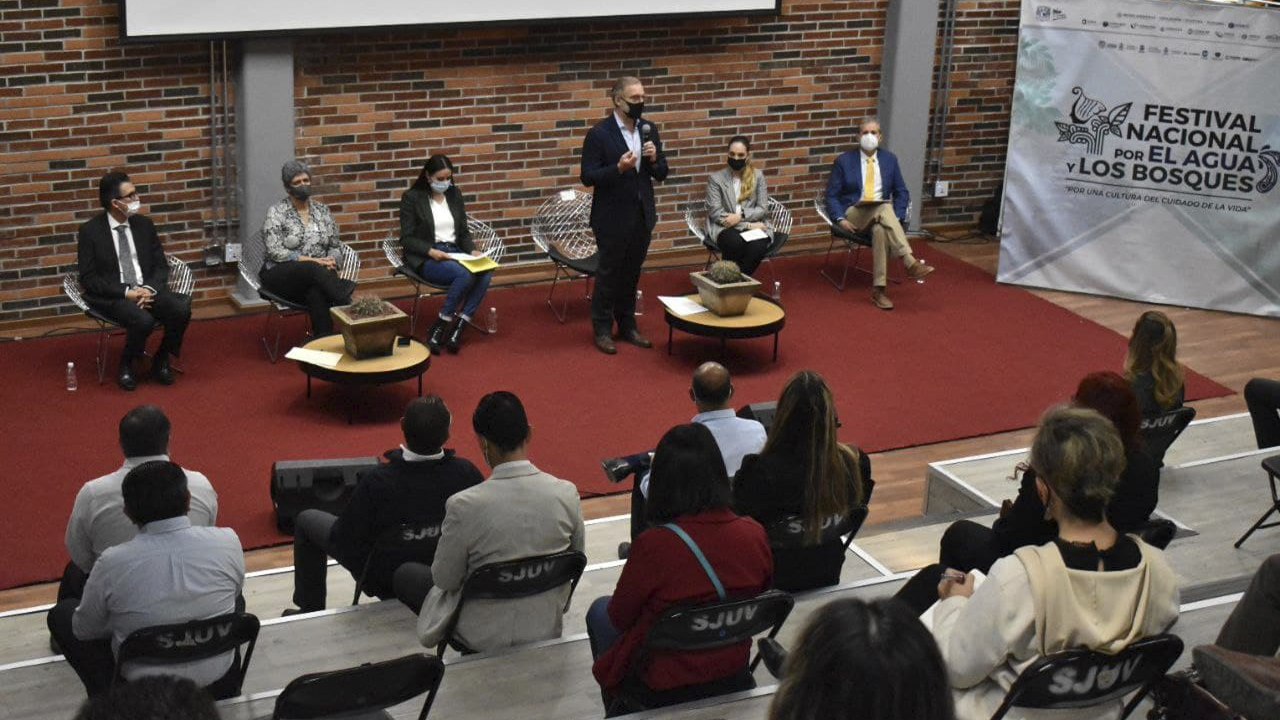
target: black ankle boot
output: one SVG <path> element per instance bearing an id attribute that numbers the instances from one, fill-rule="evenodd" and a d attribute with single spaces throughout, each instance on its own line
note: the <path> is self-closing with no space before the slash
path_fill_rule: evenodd
<path id="1" fill-rule="evenodd" d="M 451 353 L 457 353 L 459 349 L 462 335 L 466 322 L 460 315 L 455 321 L 449 333 L 446 345 L 447 350 Z"/>
<path id="2" fill-rule="evenodd" d="M 437 318 L 429 330 L 427 337 L 427 346 L 432 354 L 440 355 L 445 335 L 448 328 L 449 321 L 437 317 Z"/>

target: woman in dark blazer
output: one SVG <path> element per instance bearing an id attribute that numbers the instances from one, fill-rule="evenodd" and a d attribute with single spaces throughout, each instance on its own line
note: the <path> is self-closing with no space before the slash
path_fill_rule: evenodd
<path id="1" fill-rule="evenodd" d="M 746 670 L 751 643 L 694 652 L 653 651 L 644 668 L 633 667 L 639 646 L 652 623 L 662 612 L 676 604 L 712 601 L 718 597 L 714 584 L 688 544 L 666 523 L 680 528 L 699 548 L 729 597 L 748 597 L 769 587 L 773 562 L 763 529 L 753 520 L 735 515 L 730 508 L 730 487 L 721 453 L 711 432 L 704 425 L 693 423 L 674 427 L 665 434 L 656 449 L 651 470 L 646 516 L 652 526 L 636 537 L 612 596 L 600 597 L 589 608 L 586 620 L 594 662 L 593 672 L 602 689 L 607 710 L 618 688 L 645 696 L 648 707 L 686 699 L 679 694 L 690 686 L 736 678 Z"/>
<path id="2" fill-rule="evenodd" d="M 427 345 L 433 353 L 438 354 L 443 346 L 455 354 L 459 348 L 464 327 L 481 303 L 490 283 L 491 271 L 473 273 L 449 257 L 450 253 L 481 254 L 476 248 L 468 228 L 463 196 L 453 181 L 454 168 L 447 155 L 437 154 L 430 157 L 413 185 L 401 197 L 399 213 L 401 242 L 405 262 L 431 284 L 447 287 L 446 296 L 437 319 L 428 332 Z"/>
<path id="3" fill-rule="evenodd" d="M 705 205 L 707 220 L 706 232 L 719 248 L 723 258 L 737 263 L 744 274 L 752 275 L 766 255 L 771 243 L 771 237 L 749 241 L 743 239 L 742 233 L 751 230 L 766 230 L 767 206 L 768 198 L 763 172 L 752 165 L 750 158 L 750 147 L 748 138 L 739 135 L 732 138 L 728 147 L 727 166 L 713 173 L 707 180 Z"/>

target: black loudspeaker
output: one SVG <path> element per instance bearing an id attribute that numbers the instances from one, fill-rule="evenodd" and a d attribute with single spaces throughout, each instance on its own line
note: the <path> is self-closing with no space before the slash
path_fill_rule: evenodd
<path id="1" fill-rule="evenodd" d="M 365 457 L 290 461 L 277 461 L 272 466 L 270 486 L 270 493 L 278 529 L 292 535 L 296 516 L 304 509 L 319 509 L 336 514 L 340 513 L 347 503 L 356 485 L 358 474 L 365 469 L 379 464 L 378 457 Z"/>
<path id="2" fill-rule="evenodd" d="M 762 424 L 767 434 L 770 430 L 777 408 L 777 401 L 767 401 L 754 403 L 744 406 L 737 411 L 737 417 L 756 420 Z"/>

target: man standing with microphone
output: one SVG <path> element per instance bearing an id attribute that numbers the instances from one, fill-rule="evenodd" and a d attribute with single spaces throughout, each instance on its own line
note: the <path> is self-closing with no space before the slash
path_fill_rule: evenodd
<path id="1" fill-rule="evenodd" d="M 638 77 L 624 76 L 615 81 L 610 92 L 614 110 L 589 130 L 583 142 L 580 177 L 583 184 L 594 189 L 590 223 L 597 240 L 599 263 L 591 309 L 595 347 L 606 354 L 615 354 L 617 350 L 611 332 L 616 321 L 618 337 L 639 347 L 650 348 L 653 344 L 638 331 L 634 317 L 637 284 L 656 221 L 653 180 L 663 181 L 669 173 L 656 125 L 642 118 L 644 107 L 644 89 Z"/>

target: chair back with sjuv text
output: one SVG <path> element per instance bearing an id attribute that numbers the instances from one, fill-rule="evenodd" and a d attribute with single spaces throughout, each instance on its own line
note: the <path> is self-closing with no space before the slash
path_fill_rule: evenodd
<path id="1" fill-rule="evenodd" d="M 376 559 L 389 557 L 402 562 L 420 562 L 428 565 L 433 561 L 442 526 L 438 523 L 400 523 L 386 529 L 375 538 L 371 549 L 366 558 L 357 581 L 352 604 L 357 604 L 363 591 L 370 569 Z"/>
<path id="2" fill-rule="evenodd" d="M 140 661 L 151 664 L 174 664 L 206 659 L 238 650 L 242 646 L 248 646 L 239 656 L 239 664 L 233 669 L 236 677 L 234 684 L 237 694 L 249 666 L 261 624 L 256 616 L 241 611 L 211 618 L 142 628 L 130 633 L 119 648 L 113 684 L 122 680 L 121 670 L 126 663 Z"/>
<path id="3" fill-rule="evenodd" d="M 1185 406 L 1154 416 L 1142 419 L 1140 430 L 1146 449 L 1159 468 L 1163 466 L 1163 459 L 1169 448 L 1196 416 L 1195 408 Z"/>

